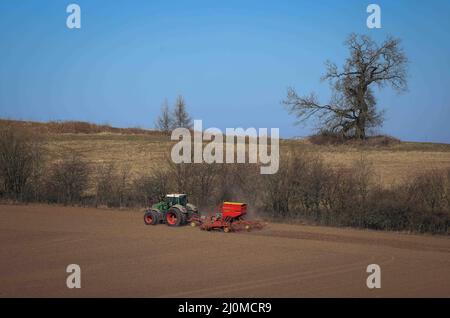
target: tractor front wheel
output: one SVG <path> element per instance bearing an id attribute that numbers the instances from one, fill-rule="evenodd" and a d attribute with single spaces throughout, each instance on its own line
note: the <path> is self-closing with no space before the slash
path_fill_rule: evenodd
<path id="1" fill-rule="evenodd" d="M 144 223 L 147 225 L 156 225 L 158 222 L 158 216 L 156 212 L 151 210 L 145 212 L 144 217 Z"/>

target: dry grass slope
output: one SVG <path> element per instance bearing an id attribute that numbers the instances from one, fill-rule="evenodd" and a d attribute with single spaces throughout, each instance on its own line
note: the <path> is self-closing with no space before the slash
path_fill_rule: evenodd
<path id="1" fill-rule="evenodd" d="M 133 178 L 159 166 L 166 158 L 173 143 L 168 135 L 157 131 L 134 128 L 116 128 L 106 125 L 98 125 L 81 122 L 52 122 L 46 123 L 0 120 L 0 126 L 9 125 L 28 128 L 40 134 L 45 141 L 46 154 L 51 161 L 61 158 L 70 151 L 75 151 L 85 157 L 91 165 L 113 162 L 118 167 L 129 169 Z M 419 172 L 436 169 L 445 169 L 450 168 L 450 144 L 403 142 L 386 146 L 356 145 L 349 144 L 339 145 L 316 145 L 305 139 L 298 140 L 281 140 L 281 152 L 291 149 L 300 150 L 317 154 L 323 158 L 326 164 L 333 166 L 341 165 L 349 166 L 363 156 L 373 164 L 373 168 L 381 183 L 387 187 L 401 183 Z"/>

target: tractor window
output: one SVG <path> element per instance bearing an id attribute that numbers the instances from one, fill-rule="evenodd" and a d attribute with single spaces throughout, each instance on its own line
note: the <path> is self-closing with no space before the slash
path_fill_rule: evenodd
<path id="1" fill-rule="evenodd" d="M 187 196 L 181 196 L 179 199 L 179 204 L 182 204 L 180 205 L 185 206 L 187 202 Z"/>
<path id="2" fill-rule="evenodd" d="M 168 205 L 171 206 L 177 203 L 176 200 L 176 198 L 172 197 L 166 197 L 165 200 Z"/>

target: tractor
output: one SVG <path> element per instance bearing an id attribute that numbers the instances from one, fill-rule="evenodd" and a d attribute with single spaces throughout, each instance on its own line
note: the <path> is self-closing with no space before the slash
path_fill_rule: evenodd
<path id="1" fill-rule="evenodd" d="M 161 223 L 165 223 L 169 226 L 181 226 L 187 224 L 193 218 L 198 218 L 198 211 L 196 207 L 188 202 L 187 195 L 185 194 L 167 194 L 162 201 L 155 204 L 144 213 L 144 221 L 146 225 L 156 225 Z"/>

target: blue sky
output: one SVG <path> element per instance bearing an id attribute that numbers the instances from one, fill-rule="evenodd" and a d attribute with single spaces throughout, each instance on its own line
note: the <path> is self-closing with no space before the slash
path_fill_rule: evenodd
<path id="1" fill-rule="evenodd" d="M 250 1 L 246 0 L 208 1 L 103 1 L 99 0 L 49 1 L 1 0 L 0 8 L 0 117 L 29 120 L 82 120 L 122 127 L 135 126 L 150 128 L 159 112 L 161 104 L 166 97 L 172 104 L 178 94 L 183 94 L 193 118 L 202 119 L 205 127 L 278 127 L 282 137 L 310 135 L 312 125 L 297 126 L 280 104 L 288 86 L 295 87 L 300 94 L 316 91 L 323 102 L 328 102 L 329 85 L 320 82 L 325 60 L 329 59 L 341 65 L 347 54 L 343 42 L 350 32 L 367 34 L 380 41 L 388 34 L 401 38 L 409 61 L 409 92 L 399 95 L 388 88 L 378 93 L 378 106 L 386 110 L 386 122 L 380 131 L 406 140 L 450 142 L 450 43 L 448 35 L 450 28 L 450 1 L 335 1 Z M 369 3 L 378 3 L 382 10 L 382 30 L 369 30 L 366 26 L 366 8 Z M 81 6 L 81 30 L 69 30 L 66 26 L 66 8 L 72 2 Z"/>

